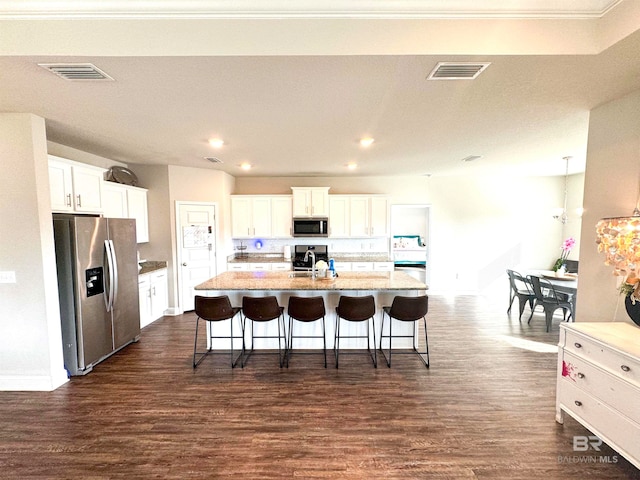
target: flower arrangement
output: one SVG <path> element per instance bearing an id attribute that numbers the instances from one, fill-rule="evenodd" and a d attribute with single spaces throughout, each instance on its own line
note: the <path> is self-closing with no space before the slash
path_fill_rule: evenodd
<path id="1" fill-rule="evenodd" d="M 561 255 L 556 261 L 553 266 L 553 271 L 557 271 L 562 268 L 566 261 L 571 251 L 575 245 L 575 239 L 572 237 L 568 237 L 563 243 L 561 249 L 562 250 Z"/>

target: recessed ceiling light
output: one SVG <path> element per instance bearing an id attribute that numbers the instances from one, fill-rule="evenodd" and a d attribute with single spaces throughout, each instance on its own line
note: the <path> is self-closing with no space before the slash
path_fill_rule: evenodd
<path id="1" fill-rule="evenodd" d="M 347 164 L 347 168 L 350 170 L 355 170 L 357 167 L 358 166 L 357 163 L 353 162 L 351 162 Z"/>
<path id="2" fill-rule="evenodd" d="M 369 137 L 365 137 L 360 140 L 360 145 L 365 148 L 371 146 L 374 141 L 374 138 Z"/>
<path id="3" fill-rule="evenodd" d="M 213 138 L 209 140 L 209 144 L 214 148 L 220 148 L 224 145 L 224 141 L 222 139 L 218 138 Z"/>
<path id="4" fill-rule="evenodd" d="M 253 167 L 252 166 L 251 164 L 245 162 L 240 165 L 240 168 L 244 170 L 249 170 Z"/>

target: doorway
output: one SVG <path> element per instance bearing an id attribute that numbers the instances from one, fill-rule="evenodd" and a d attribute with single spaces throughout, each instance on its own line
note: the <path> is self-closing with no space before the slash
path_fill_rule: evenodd
<path id="1" fill-rule="evenodd" d="M 416 204 L 400 204 L 391 206 L 391 220 L 390 224 L 391 242 L 391 254 L 394 258 L 394 237 L 406 237 L 408 241 L 416 241 L 415 249 L 408 248 L 403 251 L 403 256 L 399 256 L 398 262 L 394 261 L 397 269 L 402 269 L 410 275 L 429 285 L 430 281 L 430 205 Z M 411 262 L 411 254 L 415 255 L 415 262 Z M 425 263 L 422 269 L 420 263 Z"/>
<path id="2" fill-rule="evenodd" d="M 183 313 L 194 309 L 195 286 L 215 276 L 216 272 L 216 203 L 189 202 L 176 201 L 176 231 L 178 286 L 178 301 Z"/>

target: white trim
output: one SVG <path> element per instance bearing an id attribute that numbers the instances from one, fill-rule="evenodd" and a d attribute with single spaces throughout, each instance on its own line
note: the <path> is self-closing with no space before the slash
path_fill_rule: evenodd
<path id="1" fill-rule="evenodd" d="M 21 376 L 6 375 L 0 376 L 0 391 L 52 391 L 68 382 L 68 378 L 66 370 L 62 369 L 57 371 L 55 375 L 48 376 L 44 375 L 40 376 L 34 375 L 19 375 Z"/>
<path id="2" fill-rule="evenodd" d="M 521 0 L 516 7 L 512 2 L 511 9 L 496 5 L 495 0 L 461 0 L 444 6 L 442 2 L 427 2 L 420 0 L 299 0 L 295 2 L 288 0 L 235 0 L 231 2 L 223 0 L 167 0 L 154 2 L 130 0 L 71 0 L 55 2 L 44 2 L 37 0 L 13 0 L 0 3 L 0 18 L 10 19 L 41 18 L 177 18 L 220 19 L 347 18 L 383 18 L 387 19 L 422 18 L 568 18 L 576 19 L 602 18 L 623 0 L 527 0 Z"/>

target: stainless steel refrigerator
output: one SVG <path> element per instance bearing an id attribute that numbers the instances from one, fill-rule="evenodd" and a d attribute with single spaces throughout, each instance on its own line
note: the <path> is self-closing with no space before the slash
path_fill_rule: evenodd
<path id="1" fill-rule="evenodd" d="M 90 372 L 96 364 L 132 342 L 138 341 L 140 333 L 137 250 L 135 219 L 116 219 L 86 216 L 54 215 L 54 232 L 65 367 L 70 375 L 83 375 Z"/>

